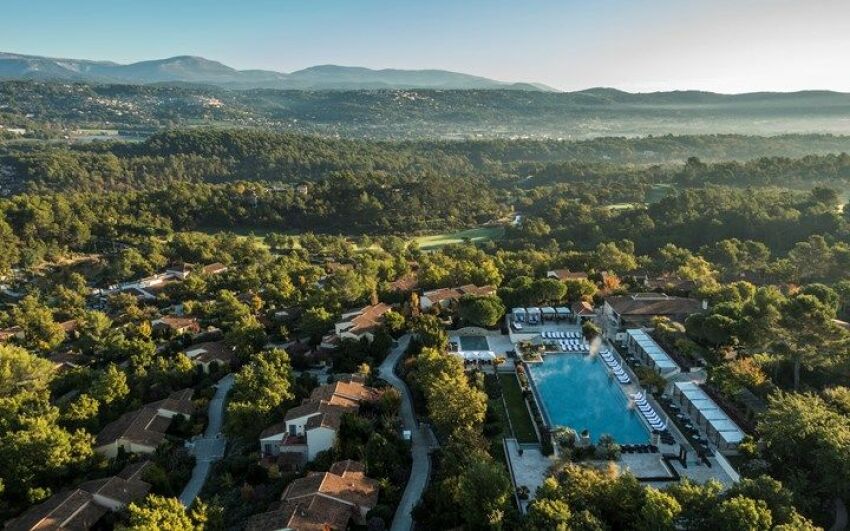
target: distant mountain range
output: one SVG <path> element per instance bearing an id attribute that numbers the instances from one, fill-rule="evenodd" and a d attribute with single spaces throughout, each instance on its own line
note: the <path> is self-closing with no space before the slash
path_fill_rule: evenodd
<path id="1" fill-rule="evenodd" d="M 159 83 L 184 83 L 210 85 L 234 89 L 253 89 L 257 88 L 311 90 L 419 89 L 498 89 L 557 92 L 553 88 L 537 83 L 514 83 L 498 81 L 482 77 L 441 70 L 425 70 L 373 69 L 332 65 L 315 66 L 290 73 L 261 70 L 237 70 L 219 62 L 195 56 L 182 56 L 125 64 L 102 61 L 52 58 L 0 52 L 0 80 L 56 80 L 98 83 L 152 84 Z"/>

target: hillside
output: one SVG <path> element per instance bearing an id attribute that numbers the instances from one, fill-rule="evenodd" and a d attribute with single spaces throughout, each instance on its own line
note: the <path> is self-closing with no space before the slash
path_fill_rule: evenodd
<path id="1" fill-rule="evenodd" d="M 234 89 L 269 88 L 293 90 L 343 90 L 420 88 L 427 89 L 480 89 L 555 90 L 543 85 L 530 83 L 508 83 L 471 75 L 441 70 L 409 70 L 387 69 L 376 70 L 360 67 L 329 65 L 316 66 L 289 73 L 260 70 L 238 70 L 216 61 L 194 56 L 179 56 L 158 60 L 149 60 L 129 64 L 73 59 L 62 59 L 0 52 L 0 79 L 13 80 L 73 81 L 95 83 L 126 83 L 141 84 L 164 83 L 188 83 L 205 84 Z"/>

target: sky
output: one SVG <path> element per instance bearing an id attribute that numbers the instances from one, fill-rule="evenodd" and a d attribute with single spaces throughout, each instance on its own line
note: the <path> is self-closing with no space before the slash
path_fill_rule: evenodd
<path id="1" fill-rule="evenodd" d="M 109 60 L 122 63 L 181 55 L 199 55 L 241 69 L 257 68 L 287 72 L 321 64 L 413 69 L 437 68 L 479 75 L 501 80 L 539 82 L 567 91 L 602 86 L 637 92 L 696 89 L 727 93 L 828 89 L 850 92 L 850 0 L 417 0 L 131 0 L 0 0 L 0 51 L 65 58 Z"/>

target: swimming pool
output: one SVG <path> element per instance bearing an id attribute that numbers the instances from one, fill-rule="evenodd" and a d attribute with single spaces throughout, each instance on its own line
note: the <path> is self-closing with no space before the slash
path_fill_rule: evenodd
<path id="1" fill-rule="evenodd" d="M 460 350 L 463 351 L 489 351 L 489 345 L 486 336 L 474 335 L 476 336 L 459 336 Z"/>
<path id="2" fill-rule="evenodd" d="M 649 433 L 635 411 L 627 409 L 627 400 L 618 383 L 610 378 L 598 357 L 571 353 L 546 356 L 542 364 L 530 364 L 530 372 L 545 415 L 550 425 L 568 426 L 580 433 L 586 429 L 590 431 L 591 438 L 596 441 L 604 434 L 609 434 L 620 444 L 644 444 L 649 442 Z"/>

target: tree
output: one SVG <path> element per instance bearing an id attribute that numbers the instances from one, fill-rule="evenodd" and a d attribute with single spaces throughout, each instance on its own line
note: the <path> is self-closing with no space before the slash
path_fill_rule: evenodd
<path id="1" fill-rule="evenodd" d="M 441 322 L 436 316 L 425 314 L 414 319 L 410 330 L 424 347 L 437 349 L 442 351 L 446 349 L 448 342 L 448 338 L 445 330 Z"/>
<path id="2" fill-rule="evenodd" d="M 105 370 L 101 371 L 91 386 L 91 393 L 93 398 L 101 403 L 108 405 L 125 398 L 129 393 L 129 388 L 126 374 L 114 364 L 109 364 Z"/>
<path id="3" fill-rule="evenodd" d="M 24 345 L 31 349 L 46 352 L 51 351 L 60 345 L 65 338 L 65 331 L 59 324 L 55 322 L 51 311 L 40 303 L 36 297 L 29 295 L 21 300 L 13 309 L 11 313 L 12 319 L 15 324 L 21 327 L 24 335 Z"/>
<path id="4" fill-rule="evenodd" d="M 227 290 L 221 290 L 216 298 L 213 310 L 213 315 L 226 331 L 244 319 L 248 318 L 252 315 L 250 307 L 239 300 L 234 292 Z"/>
<path id="5" fill-rule="evenodd" d="M 140 504 L 134 502 L 128 506 L 129 518 L 129 524 L 123 528 L 129 531 L 187 531 L 202 530 L 203 526 L 199 524 L 191 514 L 187 513 L 183 506 L 177 498 L 167 498 L 151 494 Z"/>
<path id="6" fill-rule="evenodd" d="M 46 393 L 53 376 L 53 368 L 51 362 L 45 359 L 37 357 L 26 350 L 15 346 L 0 344 L 0 397 L 10 397 L 21 391 L 26 391 L 32 393 Z"/>
<path id="7" fill-rule="evenodd" d="M 587 279 L 571 279 L 564 282 L 567 292 L 566 296 L 570 302 L 575 302 L 588 299 L 597 293 L 598 289 L 595 283 Z"/>
<path id="8" fill-rule="evenodd" d="M 676 522 L 683 508 L 674 497 L 667 493 L 651 487 L 647 487 L 645 491 L 645 498 L 644 503 L 640 510 L 638 529 L 649 531 L 671 531 L 676 529 Z"/>
<path id="9" fill-rule="evenodd" d="M 772 516 L 765 502 L 740 496 L 735 496 L 724 501 L 718 505 L 714 512 L 714 528 L 720 531 L 767 531 L 771 529 L 772 521 Z"/>
<path id="10" fill-rule="evenodd" d="M 240 360 L 247 360 L 252 355 L 262 349 L 265 345 L 267 341 L 267 336 L 264 328 L 254 315 L 243 317 L 237 322 L 232 325 L 230 330 L 226 335 L 226 339 L 227 343 L 234 347 L 234 351 Z"/>
<path id="11" fill-rule="evenodd" d="M 505 308 L 500 299 L 492 296 L 486 297 L 480 297 L 465 295 L 459 299 L 458 314 L 464 321 L 477 326 L 489 327 L 494 326 L 505 313 Z"/>
<path id="12" fill-rule="evenodd" d="M 400 313 L 392 310 L 384 313 L 384 325 L 389 333 L 393 336 L 396 337 L 401 334 L 405 327 L 405 317 Z"/>
<path id="13" fill-rule="evenodd" d="M 832 350 L 838 341 L 847 335 L 833 323 L 834 309 L 825 305 L 814 295 L 800 294 L 788 300 L 783 309 L 783 314 L 780 320 L 782 328 L 776 331 L 778 337 L 773 350 L 784 356 L 792 364 L 794 390 L 799 388 L 802 367 L 811 370 L 831 363 Z"/>
<path id="14" fill-rule="evenodd" d="M 501 527 L 505 514 L 509 507 L 511 491 L 511 484 L 502 466 L 490 460 L 476 460 L 464 470 L 459 479 L 458 500 L 462 515 L 469 529 L 489 529 Z"/>
<path id="15" fill-rule="evenodd" d="M 229 433 L 245 437 L 249 434 L 257 432 L 269 423 L 267 417 L 273 409 L 279 407 L 281 403 L 292 398 L 292 372 L 288 354 L 282 350 L 275 349 L 258 353 L 236 374 L 230 400 L 227 407 L 227 419 L 226 426 Z"/>
<path id="16" fill-rule="evenodd" d="M 572 513 L 568 505 L 563 501 L 558 499 L 538 498 L 533 501 L 529 507 L 527 520 L 530 528 L 542 531 L 571 531 L 570 522 Z"/>
<path id="17" fill-rule="evenodd" d="M 758 430 L 765 448 L 764 455 L 774 465 L 773 475 L 783 481 L 793 481 L 793 490 L 801 496 L 846 497 L 850 488 L 850 419 L 833 410 L 819 397 L 812 394 L 778 393 L 770 397 L 767 410 L 762 416 L 758 424 Z"/>
<path id="18" fill-rule="evenodd" d="M 313 307 L 307 309 L 301 318 L 300 327 L 301 331 L 313 338 L 319 338 L 333 326 L 333 317 L 328 311 L 321 307 Z"/>

